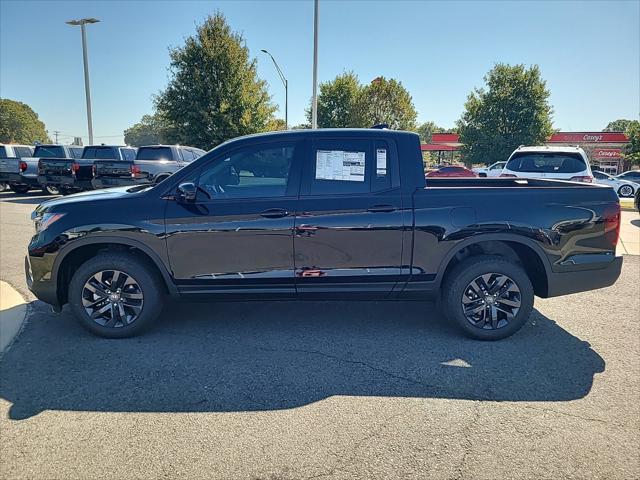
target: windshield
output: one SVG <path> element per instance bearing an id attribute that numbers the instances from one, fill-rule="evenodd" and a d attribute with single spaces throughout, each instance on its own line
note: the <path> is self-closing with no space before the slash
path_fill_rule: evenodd
<path id="1" fill-rule="evenodd" d="M 565 153 L 529 152 L 522 153 L 516 153 L 508 163 L 506 167 L 510 171 L 533 173 L 575 173 L 583 171 L 587 168 L 580 154 Z"/>
<path id="2" fill-rule="evenodd" d="M 143 147 L 138 150 L 136 157 L 137 160 L 171 160 L 173 157 L 172 153 L 171 148 L 167 147 Z"/>
<path id="3" fill-rule="evenodd" d="M 65 152 L 62 146 L 49 145 L 49 146 L 41 145 L 36 147 L 33 156 L 40 158 L 66 158 Z"/>

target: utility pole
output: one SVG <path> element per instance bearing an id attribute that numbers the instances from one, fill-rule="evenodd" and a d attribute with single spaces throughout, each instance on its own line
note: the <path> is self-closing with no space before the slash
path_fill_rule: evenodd
<path id="1" fill-rule="evenodd" d="M 285 77 L 276 61 L 269 51 L 261 48 L 261 52 L 262 52 L 270 56 L 274 64 L 282 82 L 283 82 L 285 89 L 285 130 L 288 130 L 288 81 Z"/>
<path id="2" fill-rule="evenodd" d="M 317 72 L 318 50 L 318 24 L 319 4 L 319 0 L 314 0 L 314 41 L 313 64 L 313 85 L 312 108 L 312 122 L 311 129 L 317 129 Z"/>
<path id="3" fill-rule="evenodd" d="M 55 143 L 58 144 L 58 138 L 60 131 L 55 130 L 54 132 L 55 138 Z"/>
<path id="4" fill-rule="evenodd" d="M 85 25 L 87 24 L 98 23 L 100 20 L 93 18 L 83 18 L 85 19 L 73 20 L 65 22 L 70 25 L 76 26 L 80 25 L 81 29 L 83 52 L 84 75 L 85 83 L 85 92 L 87 108 L 87 118 L 88 124 L 89 144 L 93 145 L 93 137 L 92 118 L 91 101 L 89 77 L 88 59 L 86 35 Z"/>

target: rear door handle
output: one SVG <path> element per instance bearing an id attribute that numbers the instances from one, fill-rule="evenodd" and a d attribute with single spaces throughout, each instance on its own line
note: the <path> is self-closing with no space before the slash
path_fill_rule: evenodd
<path id="1" fill-rule="evenodd" d="M 272 208 L 274 209 L 268 209 L 261 212 L 260 215 L 265 218 L 275 219 L 278 218 L 282 218 L 288 215 L 289 214 L 286 210 L 277 208 Z"/>
<path id="2" fill-rule="evenodd" d="M 367 211 L 373 213 L 387 213 L 392 212 L 396 210 L 396 207 L 395 207 L 391 205 L 375 205 L 373 206 L 368 208 Z"/>

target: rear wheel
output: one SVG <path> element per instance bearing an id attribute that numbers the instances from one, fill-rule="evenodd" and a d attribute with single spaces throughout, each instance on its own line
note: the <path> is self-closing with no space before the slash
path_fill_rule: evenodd
<path id="1" fill-rule="evenodd" d="M 628 185 L 622 185 L 618 190 L 618 195 L 621 197 L 632 197 L 634 194 L 634 190 L 632 186 Z"/>
<path id="2" fill-rule="evenodd" d="M 56 187 L 52 185 L 46 185 L 42 187 L 43 194 L 44 193 L 50 195 L 58 195 L 60 194 L 60 190 Z"/>
<path id="3" fill-rule="evenodd" d="M 123 338 L 136 335 L 153 323 L 161 313 L 164 296 L 164 290 L 162 282 L 157 273 L 128 253 L 104 253 L 89 260 L 78 268 L 69 285 L 69 302 L 77 318 L 84 327 L 96 335 L 108 338 Z"/>
<path id="4" fill-rule="evenodd" d="M 533 308 L 534 294 L 532 285 L 524 269 L 519 265 L 499 256 L 484 255 L 471 258 L 458 264 L 448 275 L 443 286 L 443 306 L 447 314 L 466 335 L 476 339 L 487 340 L 498 340 L 514 334 L 527 322 Z"/>
<path id="5" fill-rule="evenodd" d="M 0 192 L 3 192 L 9 188 L 8 184 L 4 183 L 0 183 Z"/>
<path id="6" fill-rule="evenodd" d="M 22 194 L 27 193 L 30 189 L 31 188 L 27 185 L 10 185 L 10 189 L 15 193 Z"/>

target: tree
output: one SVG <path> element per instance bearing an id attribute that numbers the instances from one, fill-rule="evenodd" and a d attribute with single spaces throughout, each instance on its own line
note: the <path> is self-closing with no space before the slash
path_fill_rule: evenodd
<path id="1" fill-rule="evenodd" d="M 635 120 L 629 122 L 625 133 L 629 139 L 629 144 L 625 148 L 625 150 L 623 154 L 624 158 L 628 160 L 634 165 L 640 166 L 640 121 Z"/>
<path id="2" fill-rule="evenodd" d="M 332 81 L 320 83 L 319 88 L 317 111 L 317 122 L 319 128 L 338 128 L 359 127 L 355 114 L 357 100 L 362 88 L 357 76 L 352 72 L 346 72 L 338 76 Z M 311 107 L 306 111 L 308 123 L 311 123 Z"/>
<path id="3" fill-rule="evenodd" d="M 605 132 L 626 132 L 630 125 L 634 121 L 625 119 L 619 119 L 608 123 L 608 125 L 602 130 Z"/>
<path id="4" fill-rule="evenodd" d="M 276 118 L 271 118 L 267 124 L 266 132 L 267 131 L 281 131 L 286 130 L 286 124 L 284 119 Z"/>
<path id="5" fill-rule="evenodd" d="M 233 32 L 222 13 L 218 12 L 196 27 L 196 35 L 186 38 L 184 46 L 170 50 L 170 79 L 167 88 L 155 98 L 157 109 L 173 127 L 175 139 L 181 143 L 209 149 L 233 137 L 267 130 L 268 124 L 276 108 L 271 104 L 265 81 L 258 78 L 255 58 L 251 59 L 242 35 Z"/>
<path id="6" fill-rule="evenodd" d="M 428 121 L 419 125 L 416 129 L 416 133 L 418 133 L 420 137 L 421 142 L 426 143 L 430 143 L 433 133 L 442 133 L 446 131 L 434 123 L 435 122 Z"/>
<path id="7" fill-rule="evenodd" d="M 499 159 L 507 159 L 514 149 L 521 145 L 532 145 L 544 143 L 553 132 L 552 121 L 552 108 L 548 101 L 550 93 L 546 87 L 546 83 L 541 77 L 540 70 L 537 65 L 527 68 L 523 65 L 515 65 L 497 64 L 484 78 L 487 88 L 476 89 L 469 95 L 465 104 L 465 111 L 457 124 L 460 130 L 463 159 L 467 164 L 482 163 L 488 164 Z"/>
<path id="8" fill-rule="evenodd" d="M 378 77 L 368 85 L 364 86 L 358 97 L 356 105 L 355 119 L 353 123 L 361 127 L 370 127 L 377 124 L 387 123 L 391 129 L 408 130 L 414 130 L 417 113 L 413 104 L 411 96 L 398 80 Z"/>
<path id="9" fill-rule="evenodd" d="M 139 147 L 145 145 L 172 143 L 172 134 L 171 129 L 166 119 L 158 113 L 151 115 L 144 115 L 139 122 L 124 131 L 124 139 L 126 144 Z"/>
<path id="10" fill-rule="evenodd" d="M 38 115 L 27 105 L 21 102 L 5 99 L 0 99 L 0 143 L 32 144 L 36 142 L 46 143 L 50 142 L 47 131 L 43 122 L 39 120 Z"/>

